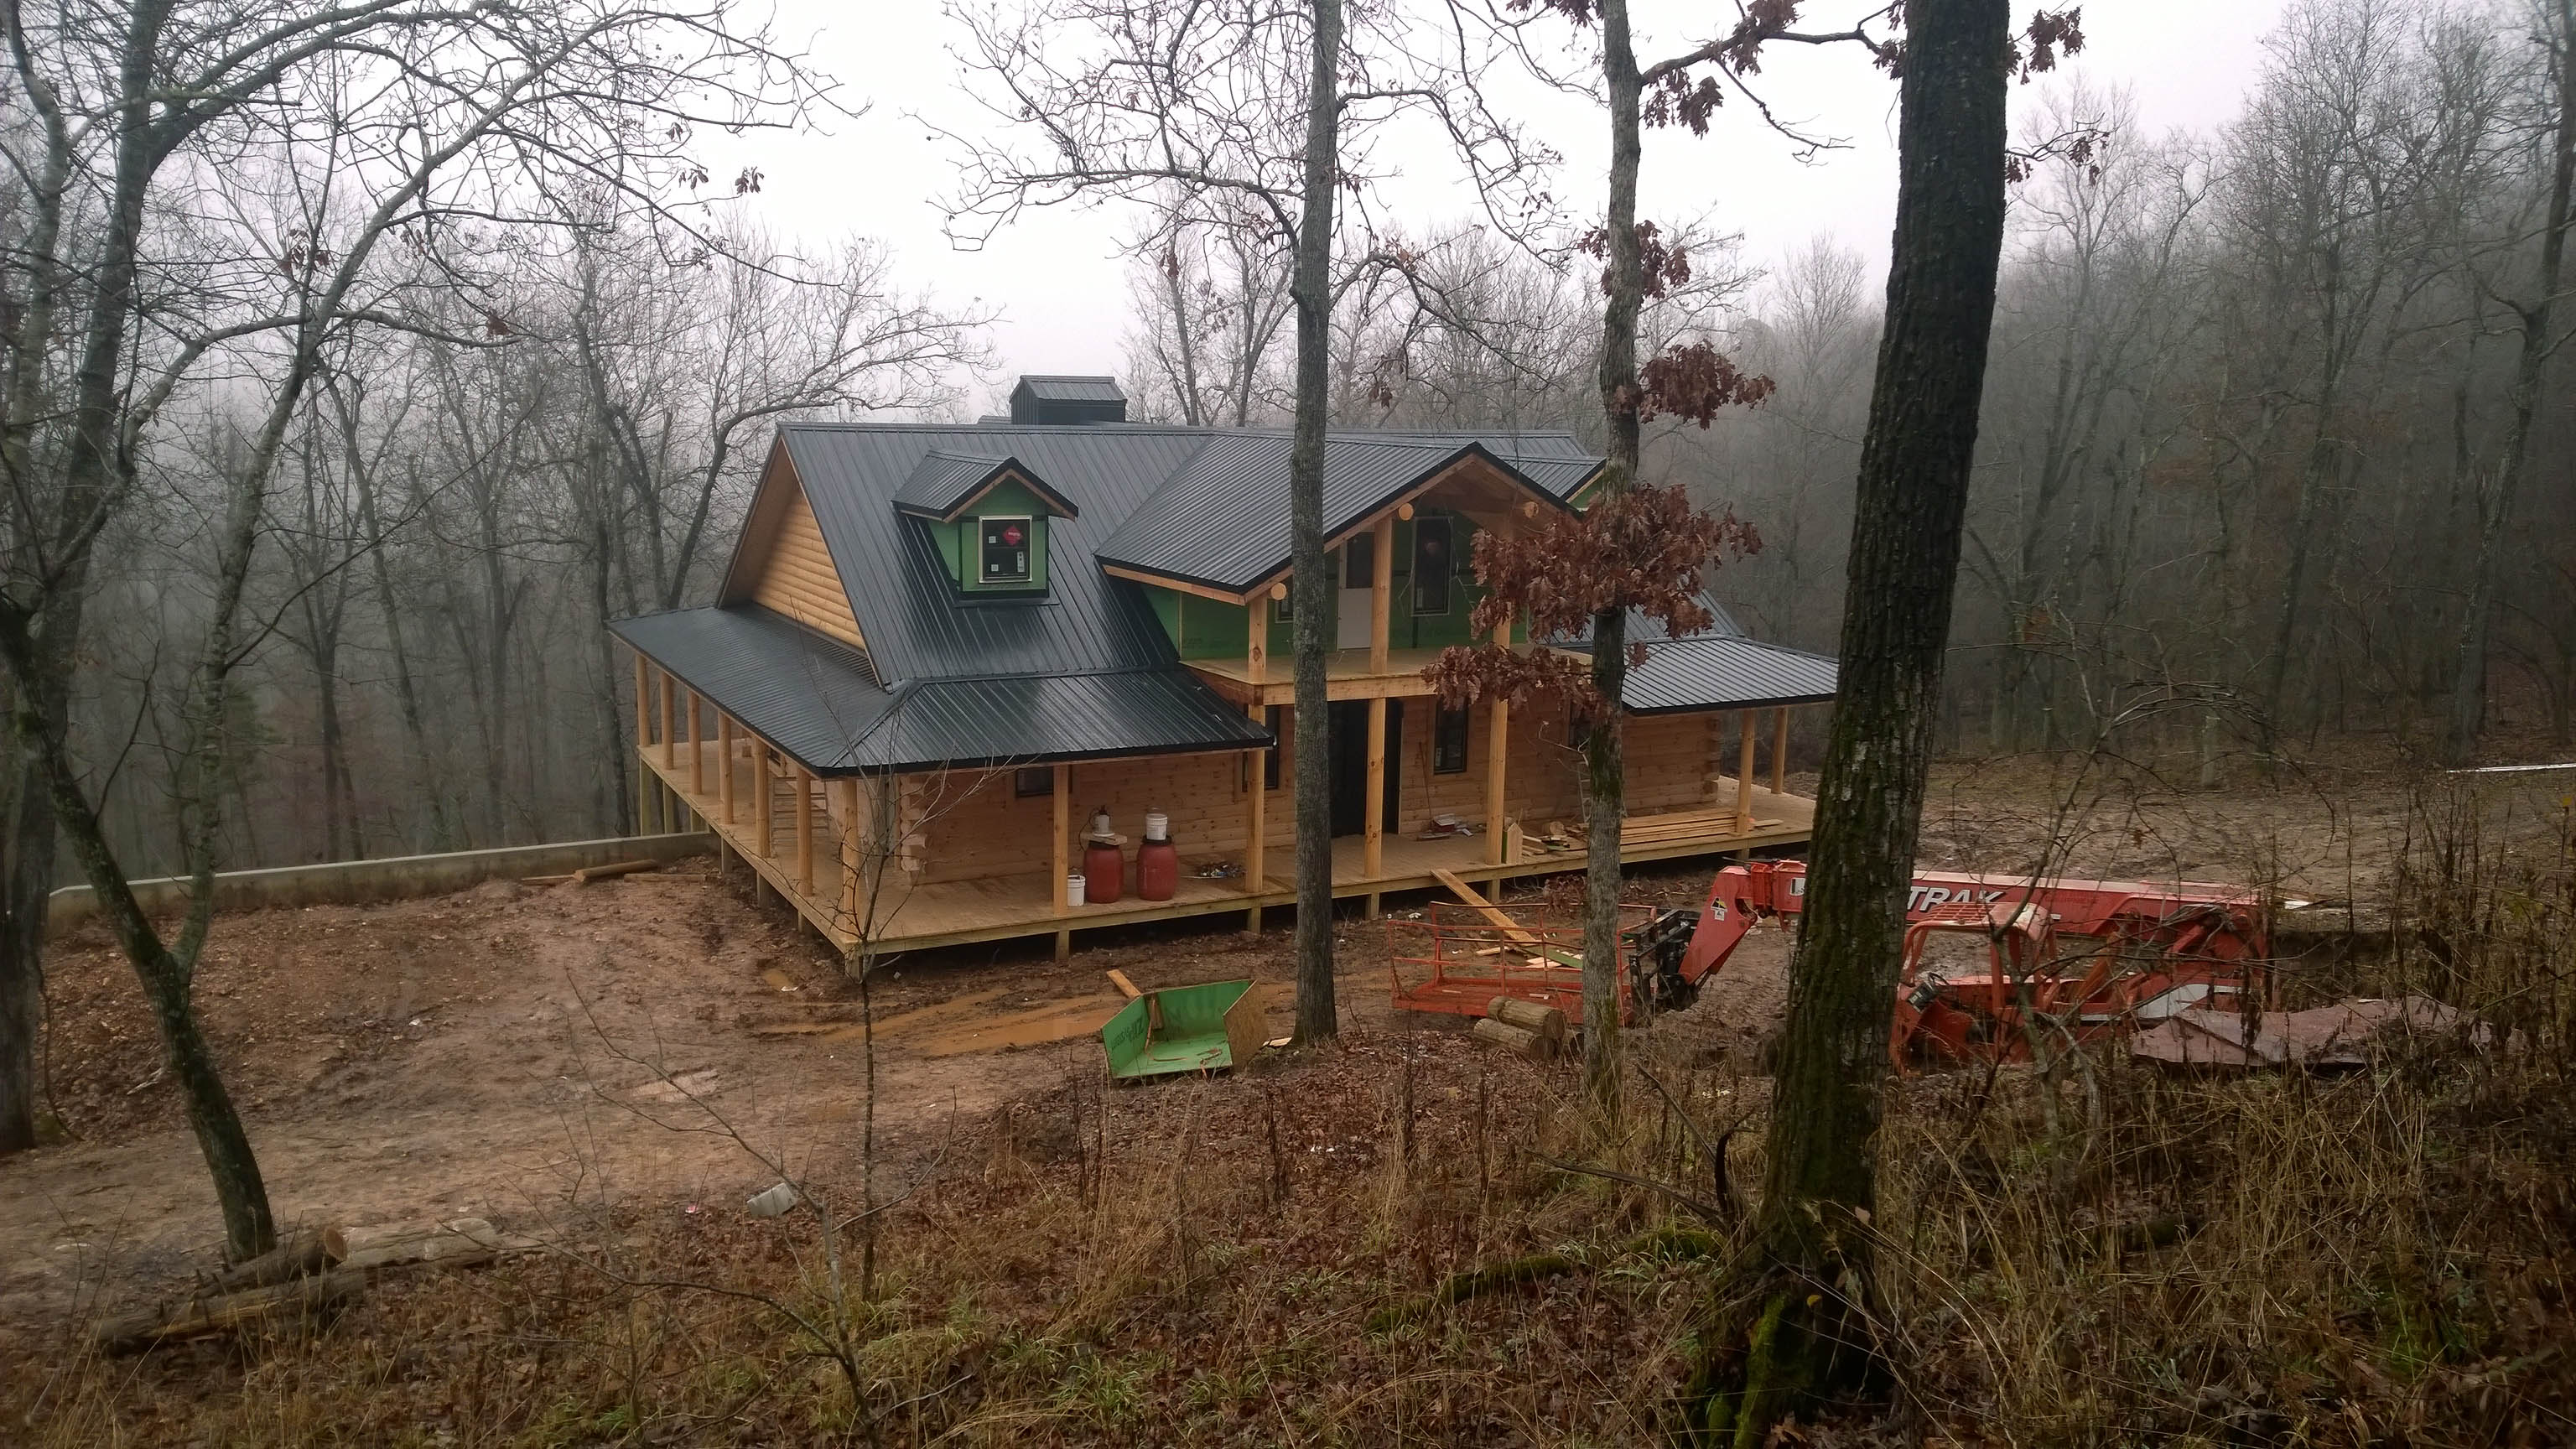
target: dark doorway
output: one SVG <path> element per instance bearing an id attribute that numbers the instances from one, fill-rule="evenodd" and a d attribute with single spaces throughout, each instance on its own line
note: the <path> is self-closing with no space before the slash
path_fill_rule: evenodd
<path id="1" fill-rule="evenodd" d="M 1330 824 L 1335 837 L 1359 834 L 1364 831 L 1369 705 L 1368 701 L 1344 701 L 1330 704 Z M 1388 700 L 1382 824 L 1392 831 L 1398 816 L 1401 750 L 1402 700 Z"/>

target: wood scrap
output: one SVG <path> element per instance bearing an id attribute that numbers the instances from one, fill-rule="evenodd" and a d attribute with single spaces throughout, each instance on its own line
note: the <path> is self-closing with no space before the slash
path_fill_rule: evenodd
<path id="1" fill-rule="evenodd" d="M 159 1344 L 259 1326 L 300 1326 L 306 1317 L 341 1304 L 363 1292 L 368 1278 L 363 1271 L 344 1269 L 224 1294 L 200 1295 L 100 1323 L 93 1340 L 104 1353 L 121 1354 L 142 1352 Z"/>
<path id="2" fill-rule="evenodd" d="M 571 879 L 578 884 L 587 884 L 594 881 L 658 869 L 665 862 L 649 859 L 639 859 L 582 868 L 571 873 Z"/>
<path id="3" fill-rule="evenodd" d="M 346 1261 L 351 1247 L 345 1231 L 335 1224 L 293 1231 L 273 1250 L 221 1271 L 206 1280 L 200 1292 L 217 1295 L 273 1285 L 293 1279 L 321 1273 Z"/>
<path id="4" fill-rule="evenodd" d="M 1545 944 L 1540 937 L 1523 928 L 1520 922 L 1493 904 L 1452 872 L 1445 869 L 1434 869 L 1431 873 L 1435 879 L 1488 922 L 1501 930 L 1506 939 L 1529 949 L 1538 950 Z"/>
<path id="5" fill-rule="evenodd" d="M 1106 972 L 1108 979 L 1127 999 L 1134 1000 L 1143 994 L 1126 975 L 1122 970 L 1112 968 Z"/>
<path id="6" fill-rule="evenodd" d="M 342 1268 L 367 1274 L 413 1266 L 466 1267 L 489 1262 L 499 1257 L 538 1250 L 542 1245 L 532 1238 L 501 1232 L 483 1217 L 455 1218 L 427 1228 L 405 1230 L 355 1242 Z"/>

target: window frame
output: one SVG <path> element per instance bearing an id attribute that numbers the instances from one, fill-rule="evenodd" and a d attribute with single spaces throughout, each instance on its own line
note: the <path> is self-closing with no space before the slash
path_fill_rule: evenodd
<path id="1" fill-rule="evenodd" d="M 1342 568 L 1341 587 L 1346 590 L 1374 588 L 1376 535 L 1373 530 L 1362 530 L 1345 539 L 1340 549 Z M 1353 581 L 1353 574 L 1358 574 L 1357 581 Z"/>
<path id="2" fill-rule="evenodd" d="M 1453 709 L 1443 705 L 1436 710 L 1431 733 L 1431 774 L 1438 775 L 1466 774 L 1469 770 L 1471 723 L 1470 709 L 1463 706 Z M 1444 763 L 1444 755 L 1454 742 L 1454 763 Z"/>
<path id="3" fill-rule="evenodd" d="M 1038 532 L 1033 515 L 976 515 L 975 587 L 990 588 L 1033 587 L 1036 579 L 1036 557 L 1038 549 Z M 991 525 L 1017 523 L 1023 525 L 1025 542 L 1020 548 L 1023 555 L 1022 572 L 1011 576 L 993 576 L 984 571 L 988 551 L 995 546 L 986 535 Z M 1012 545 L 1002 544 L 1001 548 L 1010 549 Z"/>
<path id="4" fill-rule="evenodd" d="M 1052 764 L 1016 767 L 1013 772 L 1014 799 L 1051 798 L 1055 792 L 1055 768 Z M 1032 778 L 1041 782 L 1038 788 L 1031 788 Z"/>

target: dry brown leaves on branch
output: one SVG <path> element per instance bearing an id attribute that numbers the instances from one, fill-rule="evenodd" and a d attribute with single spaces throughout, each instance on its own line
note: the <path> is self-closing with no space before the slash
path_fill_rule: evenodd
<path id="1" fill-rule="evenodd" d="M 1758 553 L 1759 533 L 1730 510 L 1709 513 L 1694 506 L 1684 488 L 1635 485 L 1606 496 L 1579 516 L 1561 515 L 1515 538 L 1487 532 L 1477 537 L 1473 562 L 1477 579 L 1490 591 L 1471 611 L 1471 629 L 1486 636 L 1525 613 L 1533 639 L 1571 638 L 1584 632 L 1598 613 L 1636 611 L 1663 624 L 1674 636 L 1701 632 L 1715 622 L 1700 596 L 1703 572 L 1713 561 Z M 1517 702 L 1536 692 L 1563 693 L 1579 712 L 1597 707 L 1586 660 L 1542 648 L 1524 653 L 1486 646 L 1448 648 L 1424 673 L 1452 706 L 1485 696 Z M 1642 658 L 1642 646 L 1631 646 L 1632 663 Z"/>

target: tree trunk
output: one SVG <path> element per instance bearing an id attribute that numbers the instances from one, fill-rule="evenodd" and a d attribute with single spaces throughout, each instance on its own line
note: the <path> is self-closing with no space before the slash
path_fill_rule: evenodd
<path id="1" fill-rule="evenodd" d="M 1820 780 L 1806 899 L 1775 1070 L 1767 1178 L 1750 1268 L 1761 1288 L 1726 1300 L 1753 1303 L 1749 1318 L 1707 1338 L 1716 1348 L 1700 1379 L 1708 1426 L 1737 1445 L 1761 1445 L 1776 1419 L 1810 1397 L 1866 1381 L 1872 1365 L 1839 1345 L 1865 1345 L 1871 1262 L 1866 1215 L 1875 1212 L 1874 1152 L 1909 880 L 1935 727 L 1992 317 L 2004 217 L 2008 9 L 2003 0 L 1914 0 L 1901 90 L 1900 183 L 1886 315 L 1857 485 L 1848 606 L 1840 644 L 1840 691 Z"/>
<path id="2" fill-rule="evenodd" d="M 2571 206 L 2571 187 L 2576 185 L 2576 0 L 2559 0 L 2549 13 L 2557 61 L 2552 178 L 2533 304 L 2519 307 L 2520 347 L 2510 398 L 2511 413 L 2492 497 L 2483 499 L 2479 536 L 2456 661 L 2445 753 L 2452 766 L 2466 766 L 2475 755 L 2485 718 L 2488 639 L 2496 586 L 2497 560 L 2521 484 L 2543 371 L 2552 349 L 2551 318 L 2562 272 Z"/>
<path id="3" fill-rule="evenodd" d="M 1329 773 L 1329 712 L 1325 665 L 1336 622 L 1323 549 L 1322 488 L 1325 448 L 1338 109 L 1336 84 L 1342 25 L 1341 0 L 1313 0 L 1314 31 L 1303 177 L 1303 212 L 1295 249 L 1296 368 L 1297 386 L 1291 461 L 1293 547 L 1295 720 L 1297 1037 L 1308 1042 L 1336 1034 Z"/>
<path id="4" fill-rule="evenodd" d="M 8 761 L 14 778 L 6 826 L 7 860 L 0 868 L 0 1156 L 29 1149 L 37 1144 L 36 1115 L 40 1089 L 37 1043 L 43 1024 L 43 949 L 56 849 L 55 820 L 41 767 L 25 760 L 22 753 Z"/>
<path id="5" fill-rule="evenodd" d="M 1589 1098 L 1605 1120 L 1615 1120 L 1619 1110 L 1618 909 L 1623 887 L 1621 842 L 1625 786 L 1620 707 L 1626 667 L 1626 614 L 1613 609 L 1594 615 L 1591 676 L 1602 707 L 1582 728 L 1587 844 L 1582 985 L 1584 1008 L 1584 1077 Z M 1604 0 L 1600 8 L 1605 78 L 1611 124 L 1611 148 L 1605 228 L 1608 280 L 1598 380 L 1606 427 L 1608 459 L 1597 497 L 1611 498 L 1635 482 L 1641 454 L 1637 375 L 1637 325 L 1645 290 L 1636 232 L 1636 194 L 1641 161 L 1639 69 L 1635 58 L 1626 0 Z"/>

